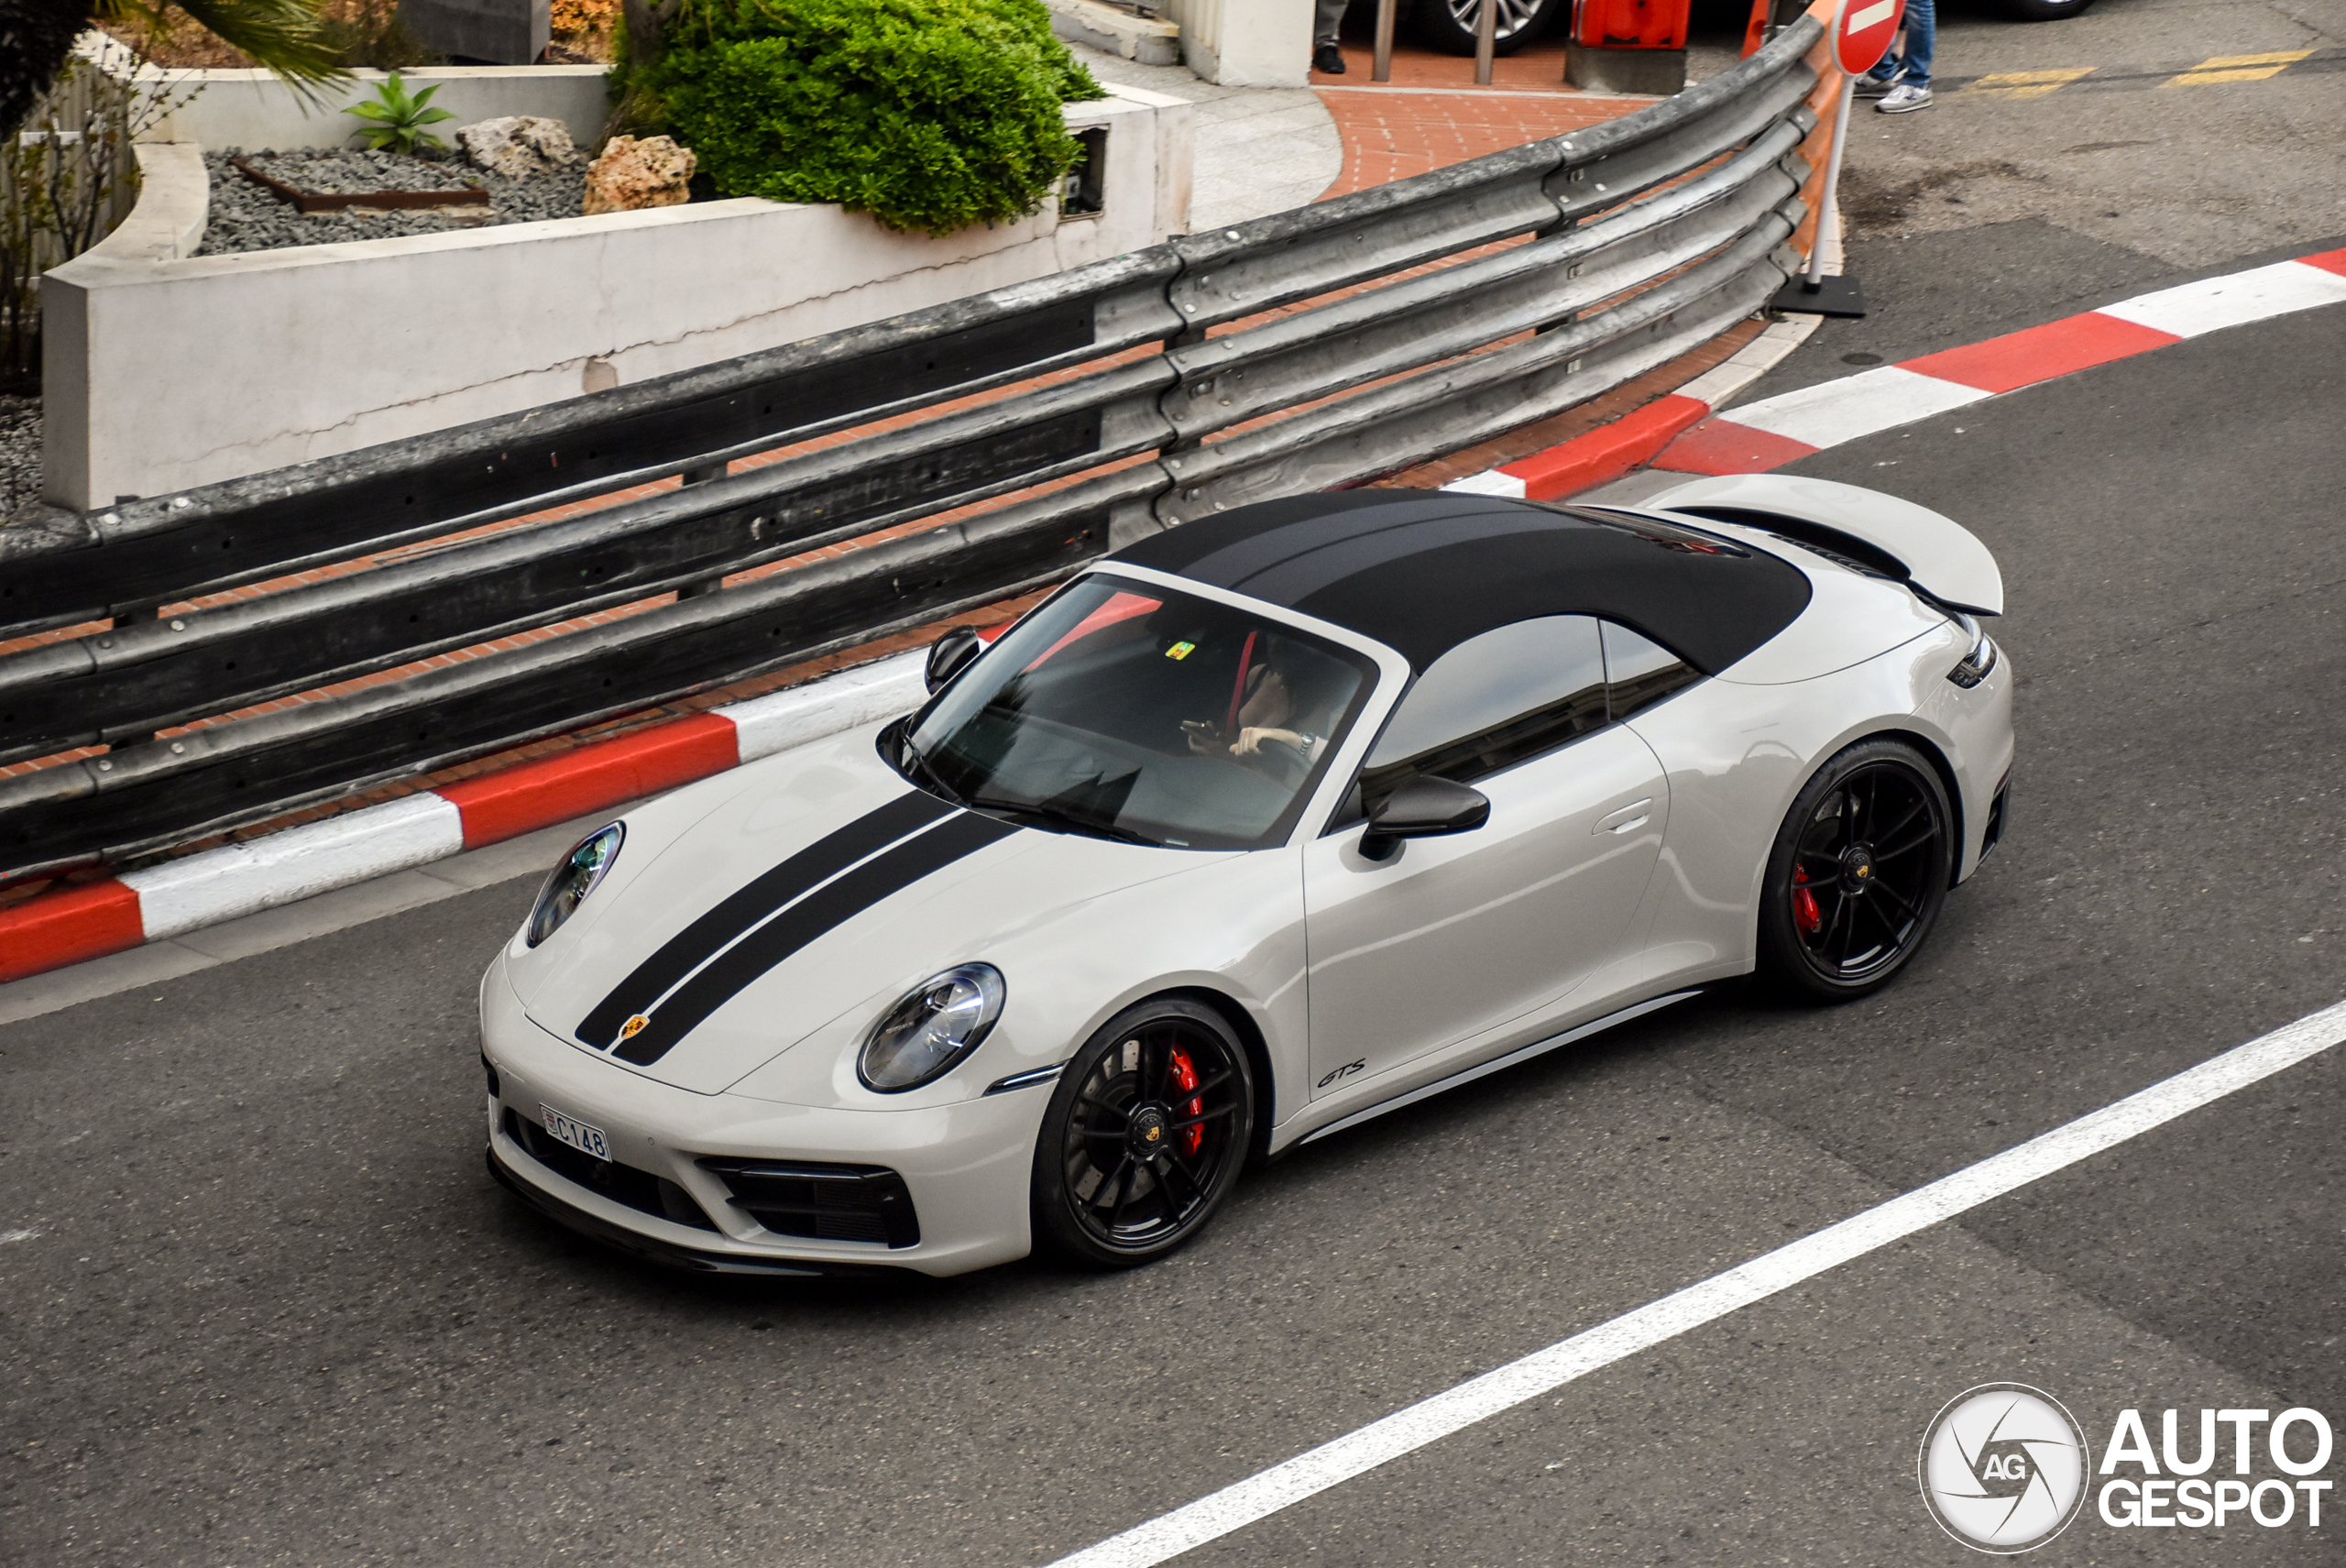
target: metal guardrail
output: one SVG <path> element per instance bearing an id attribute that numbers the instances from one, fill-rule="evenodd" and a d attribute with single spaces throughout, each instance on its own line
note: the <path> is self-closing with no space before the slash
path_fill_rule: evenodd
<path id="1" fill-rule="evenodd" d="M 635 386 L 225 483 L 0 532 L 0 637 L 108 619 L 108 627 L 0 656 L 0 763 L 107 744 L 109 751 L 0 780 L 0 879 L 134 854 L 817 656 L 1045 585 L 1128 539 L 1245 501 L 1374 478 L 1587 400 L 1666 362 L 1760 309 L 1797 266 L 1784 244 L 1799 221 L 1815 21 L 1803 19 L 1731 71 L 1628 118 L 1054 277 Z M 272 711 L 220 716 L 674 592 L 673 603 Z M 154 608 L 437 539 L 404 558 L 161 619 Z M 719 589 L 725 576 L 948 513 L 956 520 Z M 677 474 L 688 483 L 565 518 L 448 538 Z M 785 448 L 789 455 L 727 476 L 726 462 Z"/>

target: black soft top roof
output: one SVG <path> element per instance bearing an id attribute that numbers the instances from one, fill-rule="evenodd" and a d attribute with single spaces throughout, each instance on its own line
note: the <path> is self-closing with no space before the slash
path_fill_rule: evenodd
<path id="1" fill-rule="evenodd" d="M 1187 523 L 1129 546 L 1107 558 L 1184 576 L 1343 626 L 1397 649 L 1420 672 L 1451 648 L 1486 630 L 1536 617 L 1584 612 L 1615 620 L 1670 648 L 1704 674 L 1716 674 L 1782 630 L 1805 608 L 1812 592 L 1805 575 L 1776 557 L 1635 517 L 1474 495 L 1393 489 L 1366 489 L 1273 500 Z"/>

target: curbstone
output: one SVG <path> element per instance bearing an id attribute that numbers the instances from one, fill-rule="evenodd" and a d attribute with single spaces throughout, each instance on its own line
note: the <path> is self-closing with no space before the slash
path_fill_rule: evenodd
<path id="1" fill-rule="evenodd" d="M 1715 411 L 1781 360 L 1814 330 L 1816 317 L 1777 323 L 1727 362 L 1659 400 L 1571 442 L 1442 487 L 1450 490 L 1542 499 L 1562 499 L 1622 477 L 1639 466 L 1691 474 L 1726 475 L 1770 471 L 1841 444 L 2029 386 L 2226 328 L 2346 301 L 2346 249 L 2320 253 L 2166 289 L 2002 336 L 1800 388 L 1724 413 Z"/>
<path id="2" fill-rule="evenodd" d="M 655 794 L 915 707 L 925 696 L 925 651 L 913 651 L 754 698 L 310 824 L 37 897 L 0 913 L 0 983 L 111 954 L 426 864 Z"/>
<path id="3" fill-rule="evenodd" d="M 461 848 L 478 848 L 630 800 L 662 792 L 736 766 L 740 760 L 733 724 L 718 709 L 651 727 L 630 734 L 438 787 L 432 793 L 454 806 L 461 818 Z"/>
<path id="4" fill-rule="evenodd" d="M 457 853 L 466 847 L 460 810 L 435 792 L 425 793 L 123 874 L 117 881 L 136 895 L 144 940 L 160 939 Z"/>

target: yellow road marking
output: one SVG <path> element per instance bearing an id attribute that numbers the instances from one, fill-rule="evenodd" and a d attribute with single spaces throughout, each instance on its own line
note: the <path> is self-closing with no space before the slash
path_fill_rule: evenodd
<path id="1" fill-rule="evenodd" d="M 2316 52 L 2310 49 L 2211 58 L 2160 84 L 2164 87 L 2211 84 L 2266 80 Z"/>
<path id="2" fill-rule="evenodd" d="M 2024 99 L 2043 96 L 2090 74 L 2095 68 L 2084 68 L 1995 73 L 1979 77 L 1965 91 L 1968 93 L 1987 93 L 2006 99 Z"/>

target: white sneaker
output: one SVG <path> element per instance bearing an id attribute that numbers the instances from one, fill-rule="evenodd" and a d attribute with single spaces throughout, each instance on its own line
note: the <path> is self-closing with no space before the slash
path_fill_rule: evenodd
<path id="1" fill-rule="evenodd" d="M 1876 105 L 1877 112 L 1887 114 L 1900 114 L 1928 108 L 1934 100 L 1930 88 L 1901 83 L 1892 88 Z"/>
<path id="2" fill-rule="evenodd" d="M 1860 99 L 1880 99 L 1890 93 L 1902 78 L 1902 71 L 1887 78 L 1879 77 L 1869 72 L 1858 77 L 1854 89 L 1854 95 Z"/>

